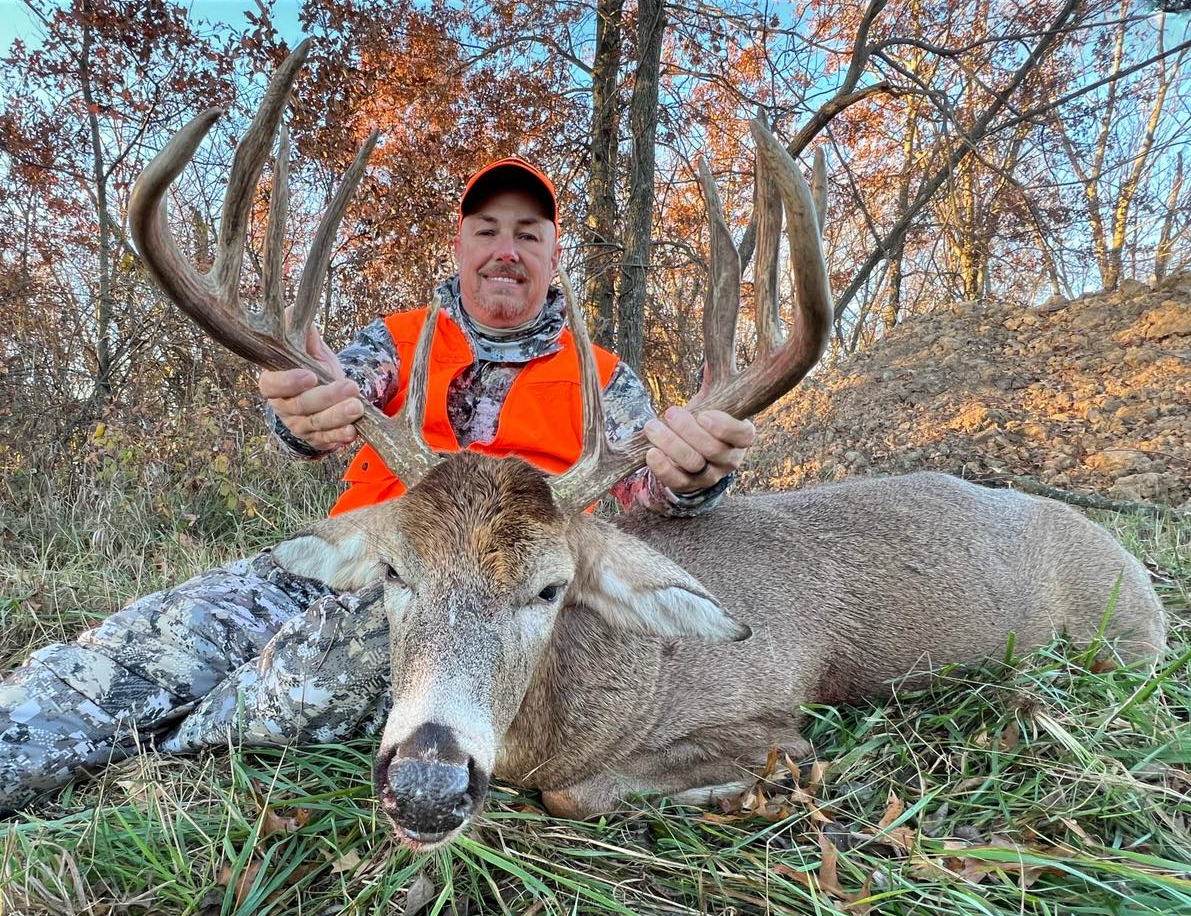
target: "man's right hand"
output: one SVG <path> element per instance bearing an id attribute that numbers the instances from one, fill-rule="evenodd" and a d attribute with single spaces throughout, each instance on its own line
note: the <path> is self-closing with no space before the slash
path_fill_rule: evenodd
<path id="1" fill-rule="evenodd" d="M 258 379 L 259 391 L 269 402 L 277 416 L 293 434 L 318 450 L 330 450 L 353 442 L 357 435 L 354 423 L 365 413 L 357 384 L 348 379 L 336 355 L 324 342 L 318 330 L 312 323 L 307 334 L 305 350 L 336 379 L 328 384 L 320 384 L 314 373 L 305 369 L 262 371 Z"/>

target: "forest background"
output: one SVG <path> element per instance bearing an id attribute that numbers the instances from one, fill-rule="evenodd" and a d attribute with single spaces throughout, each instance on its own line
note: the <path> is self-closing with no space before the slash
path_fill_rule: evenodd
<path id="1" fill-rule="evenodd" d="M 837 315 L 827 366 L 847 367 L 913 316 L 955 314 L 954 302 L 980 302 L 1019 312 L 1093 292 L 1175 280 L 1191 266 L 1189 155 L 1191 15 L 1132 0 L 1050 3 L 868 2 L 745 3 L 401 2 L 346 0 L 184 6 L 160 0 L 8 0 L 0 35 L 0 241 L 0 564 L 13 585 L 0 596 L 7 623 L 0 653 L 11 664 L 39 642 L 76 632 L 136 595 L 191 574 L 197 553 L 212 563 L 256 549 L 324 514 L 336 494 L 343 456 L 298 467 L 269 445 L 252 368 L 210 341 L 159 294 L 140 264 L 126 230 L 127 198 L 138 173 L 179 126 L 210 105 L 226 111 L 171 193 L 173 233 L 200 267 L 212 263 L 229 160 L 274 68 L 302 36 L 316 41 L 289 108 L 294 147 L 284 284 L 292 296 L 318 219 L 359 146 L 374 128 L 382 138 L 339 232 L 316 318 L 333 347 L 382 313 L 424 304 L 436 281 L 449 273 L 459 190 L 474 168 L 513 152 L 541 164 L 560 188 L 564 260 L 581 287 L 594 335 L 640 371 L 658 406 L 684 401 L 696 387 L 707 264 L 707 213 L 696 176 L 699 157 L 708 158 L 744 265 L 743 302 L 751 296 L 753 162 L 746 123 L 760 115 L 808 166 L 812 151 L 826 154 L 829 192 L 823 232 Z M 259 252 L 272 175 L 267 167 L 251 219 L 241 298 L 259 302 Z M 754 480 L 801 460 L 758 448 Z M 979 340 L 983 305 L 949 339 Z M 1180 424 L 1166 418 L 1159 449 L 1180 451 Z M 747 362 L 754 338 L 746 313 L 737 345 Z M 96 557 L 112 572 L 96 584 Z"/>
<path id="2" fill-rule="evenodd" d="M 397 2 L 307 0 L 299 5 L 259 2 L 218 22 L 166 0 L 29 0 L 19 6 L 29 24 L 0 54 L 0 465 L 7 481 L 99 470 L 128 443 L 171 442 L 147 470 L 244 453 L 239 433 L 227 447 L 218 431 L 260 432 L 252 372 L 208 341 L 156 292 L 135 256 L 125 225 L 128 192 L 140 169 L 182 123 L 210 104 L 227 111 L 173 193 L 174 231 L 199 263 L 210 262 L 230 155 L 273 69 L 302 33 L 318 39 L 291 106 L 293 210 L 285 269 L 292 292 L 317 218 L 359 144 L 374 127 L 383 138 L 339 236 L 317 319 L 334 346 L 381 313 L 423 304 L 436 279 L 448 274 L 458 192 L 468 173 L 492 157 L 516 153 L 538 162 L 560 186 L 566 264 L 583 285 L 596 337 L 640 370 L 659 404 L 688 397 L 701 359 L 698 328 L 706 279 L 706 222 L 695 162 L 708 157 L 741 251 L 748 298 L 752 164 L 746 121 L 759 113 L 804 161 L 815 148 L 827 152 L 830 191 L 824 241 L 838 306 L 832 361 L 869 346 L 906 318 L 961 299 L 994 298 L 1022 306 L 1176 272 L 1190 264 L 1191 182 L 1185 181 L 1191 90 L 1186 74 L 1191 18 L 1145 2 L 991 3 L 753 3 Z M 252 302 L 269 176 L 254 216 L 243 287 Z M 747 320 L 739 347 L 747 359 L 750 342 Z"/>

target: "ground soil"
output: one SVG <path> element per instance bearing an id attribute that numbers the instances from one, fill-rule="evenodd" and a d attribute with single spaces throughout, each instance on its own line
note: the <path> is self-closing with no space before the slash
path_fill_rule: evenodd
<path id="1" fill-rule="evenodd" d="M 1180 274 L 1153 287 L 1126 280 L 1121 289 L 1068 300 L 1054 299 L 1032 310 L 991 301 L 963 302 L 932 314 L 909 318 L 869 350 L 816 373 L 758 419 L 759 441 L 741 481 L 746 488 L 788 489 L 851 476 L 936 468 L 978 481 L 1017 475 L 1079 493 L 1191 508 L 1191 274 Z"/>

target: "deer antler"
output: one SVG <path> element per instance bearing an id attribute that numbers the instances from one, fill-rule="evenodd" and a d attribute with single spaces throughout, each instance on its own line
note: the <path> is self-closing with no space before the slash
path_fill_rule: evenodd
<path id="1" fill-rule="evenodd" d="M 225 196 L 214 264 L 208 272 L 200 273 L 182 255 L 169 228 L 165 195 L 169 187 L 190 161 L 202 140 L 223 112 L 217 108 L 207 109 L 182 128 L 144 169 L 132 191 L 129 210 L 131 232 L 143 260 L 160 289 L 217 342 L 264 369 L 306 368 L 323 383 L 335 381 L 328 371 L 306 353 L 304 344 L 331 257 L 336 232 L 378 138 L 375 131 L 368 137 L 345 174 L 317 228 L 300 280 L 291 317 L 286 321 L 281 274 L 282 243 L 288 202 L 289 133 L 281 127 L 262 261 L 263 308 L 260 312 L 246 311 L 239 302 L 239 285 L 251 200 L 297 76 L 309 52 L 311 39 L 305 40 L 285 59 L 271 80 L 258 113 L 235 151 Z M 427 361 L 440 304 L 436 296 L 418 340 L 406 402 L 397 418 L 390 418 L 366 402 L 364 415 L 356 424 L 362 438 L 376 449 L 384 463 L 410 487 L 442 458 L 427 447 L 421 433 L 424 416 Z"/>
<path id="2" fill-rule="evenodd" d="M 832 300 L 821 244 L 821 210 L 793 160 L 760 120 L 750 122 L 755 142 L 758 220 L 755 301 L 758 353 L 754 364 L 739 372 L 735 364 L 735 331 L 739 305 L 740 260 L 726 223 L 707 163 L 699 162 L 711 228 L 710 282 L 703 318 L 705 365 L 703 385 L 688 406 L 695 415 L 717 408 L 741 419 L 755 415 L 797 385 L 823 354 L 829 338 L 832 319 Z M 567 274 L 560 269 L 571 329 L 579 355 L 583 401 L 583 451 L 575 466 L 550 482 L 557 502 L 564 511 L 576 511 L 596 500 L 627 475 L 643 466 L 650 444 L 641 430 L 614 446 L 605 439 L 605 415 L 592 347 Z M 777 269 L 783 203 L 787 216 L 789 251 L 797 298 L 792 333 L 783 336 L 778 310 Z M 816 156 L 814 182 L 821 201 L 825 198 L 825 171 L 821 156 Z"/>

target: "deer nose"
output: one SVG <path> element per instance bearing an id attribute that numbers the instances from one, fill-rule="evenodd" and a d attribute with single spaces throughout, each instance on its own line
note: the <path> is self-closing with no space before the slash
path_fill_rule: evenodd
<path id="1" fill-rule="evenodd" d="M 376 762 L 375 782 L 382 809 L 398 829 L 410 839 L 419 843 L 435 843 L 461 827 L 480 810 L 489 780 L 472 758 L 462 752 L 449 730 L 439 724 L 422 725 L 407 739 L 390 751 L 381 753 Z"/>

